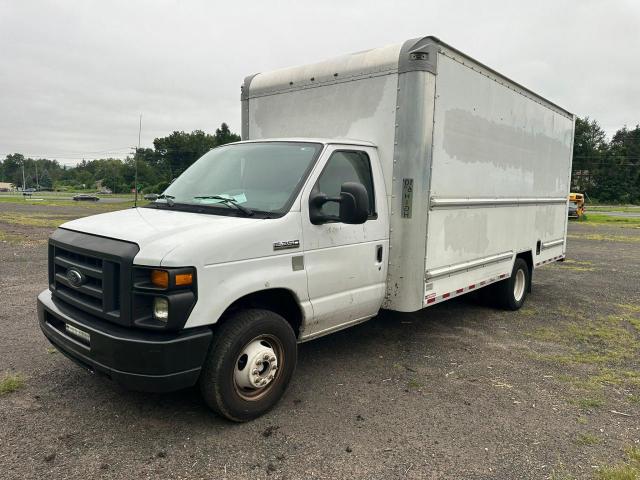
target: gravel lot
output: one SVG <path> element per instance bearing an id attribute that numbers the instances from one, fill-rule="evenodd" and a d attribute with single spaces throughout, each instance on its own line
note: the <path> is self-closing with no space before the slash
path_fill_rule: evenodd
<path id="1" fill-rule="evenodd" d="M 231 424 L 207 410 L 195 389 L 161 395 L 127 392 L 104 378 L 89 375 L 54 350 L 37 327 L 35 296 L 46 287 L 46 238 L 55 225 L 67 219 L 97 212 L 82 205 L 55 207 L 0 203 L 0 377 L 19 374 L 25 384 L 13 393 L 0 394 L 0 477 L 5 479 L 46 478 L 398 478 L 534 479 L 597 478 L 602 467 L 625 464 L 627 447 L 640 446 L 640 228 L 571 223 L 569 230 L 568 262 L 546 266 L 535 272 L 533 292 L 524 308 L 515 313 L 496 310 L 473 298 L 459 298 L 414 314 L 384 313 L 367 323 L 300 346 L 299 365 L 288 392 L 273 412 L 249 424 Z"/>

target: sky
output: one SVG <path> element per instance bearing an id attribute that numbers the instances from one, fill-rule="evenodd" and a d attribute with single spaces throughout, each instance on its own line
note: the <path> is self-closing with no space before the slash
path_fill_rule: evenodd
<path id="1" fill-rule="evenodd" d="M 341 55 L 432 34 L 579 116 L 595 118 L 610 136 L 623 125 L 634 126 L 640 121 L 640 0 L 434 1 L 320 0 L 312 1 L 245 0 L 241 2 L 154 0 L 103 1 L 85 0 L 0 0 L 0 159 L 12 152 L 31 157 L 56 159 L 69 166 L 85 158 L 125 157 L 138 142 L 139 114 L 142 118 L 141 146 L 152 146 L 153 139 L 177 130 L 190 131 L 199 129 L 212 133 L 224 121 L 236 132 L 240 131 L 240 86 L 246 74 L 324 60 Z"/>

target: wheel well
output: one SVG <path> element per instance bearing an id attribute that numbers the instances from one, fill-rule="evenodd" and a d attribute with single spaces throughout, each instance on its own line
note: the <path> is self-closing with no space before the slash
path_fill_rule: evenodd
<path id="1" fill-rule="evenodd" d="M 527 288 L 530 294 L 532 289 L 533 265 L 533 256 L 531 251 L 525 251 L 517 254 L 515 258 L 522 258 L 527 264 L 529 271 L 529 284 Z"/>
<path id="2" fill-rule="evenodd" d="M 303 315 L 297 299 L 294 293 L 289 290 L 282 288 L 264 290 L 252 293 L 240 298 L 232 303 L 225 311 L 218 323 L 224 322 L 230 313 L 241 309 L 252 308 L 259 308 L 269 310 L 280 315 L 288 321 L 292 327 L 297 337 L 299 336 Z"/>

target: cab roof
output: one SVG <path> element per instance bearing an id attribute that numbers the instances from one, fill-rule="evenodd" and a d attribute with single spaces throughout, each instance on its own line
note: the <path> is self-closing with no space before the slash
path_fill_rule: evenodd
<path id="1" fill-rule="evenodd" d="M 319 143 L 325 145 L 333 145 L 337 144 L 342 145 L 354 145 L 378 148 L 375 144 L 371 142 L 363 140 L 343 138 L 319 138 L 313 137 L 309 138 L 303 137 L 288 137 L 284 138 L 268 138 L 249 140 L 234 142 L 235 144 L 254 143 L 276 142 Z"/>

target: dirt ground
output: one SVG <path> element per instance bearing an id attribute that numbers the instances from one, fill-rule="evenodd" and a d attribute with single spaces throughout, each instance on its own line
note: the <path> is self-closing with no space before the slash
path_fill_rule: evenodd
<path id="1" fill-rule="evenodd" d="M 266 416 L 247 424 L 231 424 L 207 410 L 195 389 L 160 395 L 128 392 L 104 378 L 91 376 L 51 348 L 37 326 L 36 295 L 46 287 L 46 238 L 56 225 L 67 219 L 97 213 L 96 207 L 74 205 L 53 207 L 0 203 L 0 379 L 13 374 L 19 379 L 16 391 L 0 394 L 0 477 L 4 479 L 47 478 L 423 478 L 506 479 L 633 478 L 614 475 L 633 472 L 640 439 L 640 227 L 570 224 L 567 261 L 535 270 L 533 291 L 524 308 L 515 313 L 496 310 L 474 298 L 462 297 L 414 314 L 383 313 L 366 324 L 299 346 L 299 365 L 290 388 L 278 406 Z"/>

